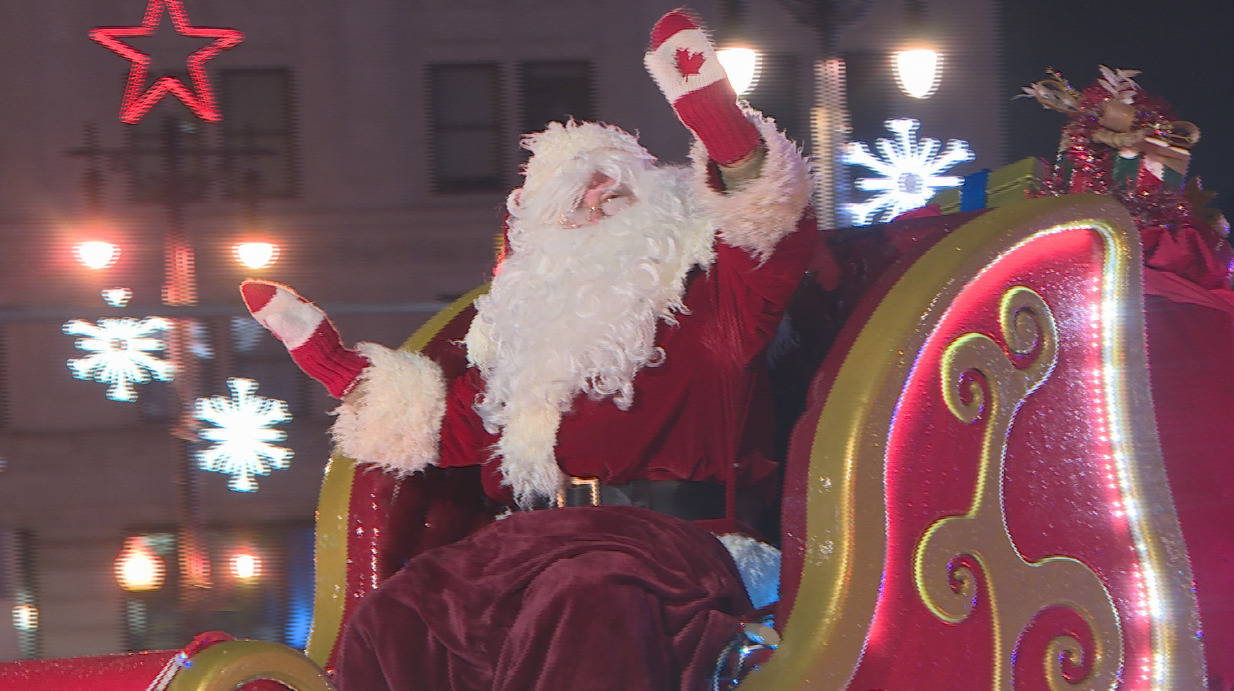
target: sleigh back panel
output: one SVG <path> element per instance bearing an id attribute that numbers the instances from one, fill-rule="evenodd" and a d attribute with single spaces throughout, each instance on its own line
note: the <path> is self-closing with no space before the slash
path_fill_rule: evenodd
<path id="1" fill-rule="evenodd" d="M 1156 439 L 1145 356 L 1138 238 L 1125 211 L 1108 197 L 1072 196 L 1028 201 L 981 215 L 938 240 L 881 292 L 867 294 L 822 366 L 790 445 L 784 521 L 785 599 L 781 611 L 783 642 L 777 653 L 742 685 L 753 689 L 1032 688 L 1202 688 L 1204 670 L 1188 565 Z"/>

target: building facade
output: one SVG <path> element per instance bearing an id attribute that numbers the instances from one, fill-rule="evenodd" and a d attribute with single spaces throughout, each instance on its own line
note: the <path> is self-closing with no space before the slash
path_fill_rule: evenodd
<path id="1" fill-rule="evenodd" d="M 14 611 L 13 626 L 0 625 L 0 659 L 73 656 L 183 645 L 194 632 L 211 628 L 298 644 L 303 638 L 311 589 L 311 528 L 333 404 L 247 316 L 236 289 L 248 274 L 289 284 L 327 309 L 346 339 L 398 344 L 445 302 L 487 280 L 507 192 L 519 183 L 519 134 L 566 117 L 603 120 L 637 132 L 649 150 L 667 160 L 684 160 L 689 140 L 641 65 L 648 29 L 673 3 L 645 0 L 608 4 L 554 0 L 263 0 L 67 0 L 61 3 L 9 3 L 0 9 L 0 34 L 7 49 L 0 71 L 0 277 L 0 607 Z M 976 157 L 956 173 L 1003 165 L 995 3 L 933 0 L 924 5 L 945 59 L 939 88 L 929 100 L 911 99 L 896 92 L 886 57 L 910 28 L 902 0 L 838 1 L 826 27 L 811 9 L 820 3 L 707 1 L 692 4 L 722 43 L 744 39 L 763 56 L 764 72 L 747 97 L 802 141 L 838 191 L 819 214 L 836 225 L 851 176 L 833 160 L 842 139 L 886 136 L 882 120 L 906 116 L 921 120 L 921 137 L 968 139 Z M 287 467 L 256 478 L 256 492 L 232 492 L 225 474 L 191 469 L 206 444 L 186 428 L 186 401 L 228 395 L 233 376 L 258 381 L 257 395 L 285 401 L 292 418 L 279 445 L 295 452 Z M 133 125 L 119 122 L 121 99 L 131 63 L 88 37 L 93 27 L 139 26 L 150 8 L 158 29 L 130 43 L 151 56 L 150 73 L 192 83 L 188 56 L 212 41 L 176 33 L 173 13 L 182 10 L 191 27 L 228 27 L 244 32 L 244 41 L 203 63 L 223 120 L 203 122 L 175 97 L 164 98 Z M 157 317 L 170 317 L 178 344 L 149 355 L 182 362 L 181 378 L 136 385 L 136 401 L 109 400 L 107 383 L 73 377 L 65 362 L 87 355 L 63 326 L 74 319 L 101 330 L 104 319 Z M 135 536 L 162 558 L 168 574 L 156 592 L 125 593 L 113 573 L 121 549 Z M 232 245 L 245 239 L 273 242 L 282 250 L 268 269 L 244 269 L 232 259 Z M 113 242 L 121 253 L 107 269 L 87 270 L 75 259 L 74 246 L 89 239 Z M 252 552 L 264 568 L 247 576 L 231 569 L 235 556 Z M 121 287 L 132 295 L 122 307 L 104 303 L 102 291 Z"/>

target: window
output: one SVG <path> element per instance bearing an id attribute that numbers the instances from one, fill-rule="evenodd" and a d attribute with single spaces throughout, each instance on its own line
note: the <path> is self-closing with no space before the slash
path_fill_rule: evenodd
<path id="1" fill-rule="evenodd" d="M 582 60 L 566 61 L 547 61 L 525 62 L 520 65 L 520 87 L 522 98 L 522 110 L 519 130 L 524 133 L 542 130 L 549 121 L 567 122 L 571 117 L 581 120 L 594 120 L 594 84 L 591 62 Z"/>
<path id="2" fill-rule="evenodd" d="M 139 203 L 186 203 L 204 200 L 209 184 L 209 158 L 202 153 L 208 149 L 206 123 L 195 116 L 176 98 L 163 98 L 139 122 L 125 126 L 126 142 L 123 158 L 129 177 L 129 191 L 132 201 Z M 173 76 L 189 84 L 187 73 L 171 72 L 151 77 Z"/>
<path id="3" fill-rule="evenodd" d="M 298 152 L 295 139 L 294 88 L 290 70 L 283 68 L 223 70 L 219 79 L 219 103 L 222 115 L 225 192 L 232 199 L 294 198 L 297 194 L 298 174 Z"/>
<path id="4" fill-rule="evenodd" d="M 493 63 L 430 65 L 429 84 L 431 109 L 433 178 L 437 192 L 477 192 L 500 191 L 504 189 L 501 146 L 500 79 L 499 66 Z"/>

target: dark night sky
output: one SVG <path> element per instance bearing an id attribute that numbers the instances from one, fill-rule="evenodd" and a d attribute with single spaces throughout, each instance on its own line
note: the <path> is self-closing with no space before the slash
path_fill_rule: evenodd
<path id="1" fill-rule="evenodd" d="M 1214 203 L 1228 215 L 1234 215 L 1234 86 L 1234 2 L 1223 0 L 1177 0 L 1170 2 L 1091 0 L 1002 0 L 1005 54 L 1004 73 L 1010 99 L 1023 86 L 1043 78 L 1047 67 L 1054 67 L 1078 90 L 1098 79 L 1098 65 L 1142 71 L 1136 80 L 1147 92 L 1172 104 L 1180 118 L 1198 124 L 1203 137 L 1194 149 L 1189 176 L 1201 176 L 1205 188 L 1219 193 Z M 1032 99 L 1016 99 L 1010 104 L 1008 121 L 1009 161 L 1032 155 L 1049 156 L 1054 151 L 1065 115 L 1043 109 Z"/>

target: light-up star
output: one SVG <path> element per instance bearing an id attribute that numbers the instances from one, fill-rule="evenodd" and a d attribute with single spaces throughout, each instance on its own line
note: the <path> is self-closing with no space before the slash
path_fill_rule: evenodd
<path id="1" fill-rule="evenodd" d="M 216 442 L 208 448 L 197 453 L 199 467 L 208 471 L 225 473 L 232 476 L 228 487 L 234 491 L 249 492 L 257 491 L 255 476 L 269 475 L 272 469 L 286 469 L 293 451 L 269 443 L 286 439 L 286 433 L 269 427 L 291 419 L 285 402 L 252 395 L 258 384 L 253 380 L 241 378 L 229 378 L 228 386 L 234 394 L 230 399 L 220 396 L 196 400 L 196 418 L 216 426 L 201 430 L 199 435 L 202 440 Z"/>
<path id="2" fill-rule="evenodd" d="M 132 62 L 120 111 L 120 121 L 131 124 L 140 121 L 145 114 L 166 95 L 171 94 L 180 99 L 197 117 L 209 121 L 221 120 L 205 70 L 204 63 L 224 51 L 243 41 L 243 33 L 234 29 L 195 27 L 191 25 L 181 0 L 149 0 L 141 25 L 125 27 L 98 27 L 89 32 L 89 37 Z M 176 33 L 189 37 L 214 39 L 211 43 L 193 52 L 187 59 L 187 69 L 192 85 L 191 89 L 177 77 L 163 76 L 148 87 L 145 86 L 150 66 L 150 56 L 134 48 L 121 39 L 153 35 L 158 28 L 165 11 L 169 15 Z"/>
<path id="3" fill-rule="evenodd" d="M 88 379 L 111 384 L 106 397 L 118 401 L 134 401 L 137 396 L 132 385 L 148 383 L 151 379 L 166 381 L 173 377 L 173 366 L 167 361 L 152 357 L 149 353 L 165 349 L 165 343 L 155 335 L 171 326 L 162 318 L 152 317 L 139 320 L 128 318 L 102 318 L 96 324 L 74 319 L 63 326 L 65 334 L 81 336 L 75 343 L 77 348 L 91 353 L 85 357 L 67 360 L 67 364 L 75 377 L 84 380 Z"/>
<path id="4" fill-rule="evenodd" d="M 937 175 L 957 164 L 974 158 L 965 141 L 949 140 L 946 151 L 939 155 L 940 140 L 930 138 L 917 140 L 914 135 L 920 124 L 915 119 L 901 118 L 886 121 L 885 126 L 896 135 L 895 140 L 880 139 L 875 143 L 883 158 L 876 158 L 864 142 L 852 142 L 847 145 L 841 161 L 847 164 L 863 166 L 883 176 L 874 178 L 858 178 L 855 183 L 859 190 L 878 192 L 864 202 L 845 204 L 845 210 L 850 213 L 855 225 L 868 225 L 880 210 L 884 211 L 878 221 L 885 222 L 908 210 L 922 206 L 940 189 L 953 187 L 961 183 L 961 177 Z"/>

